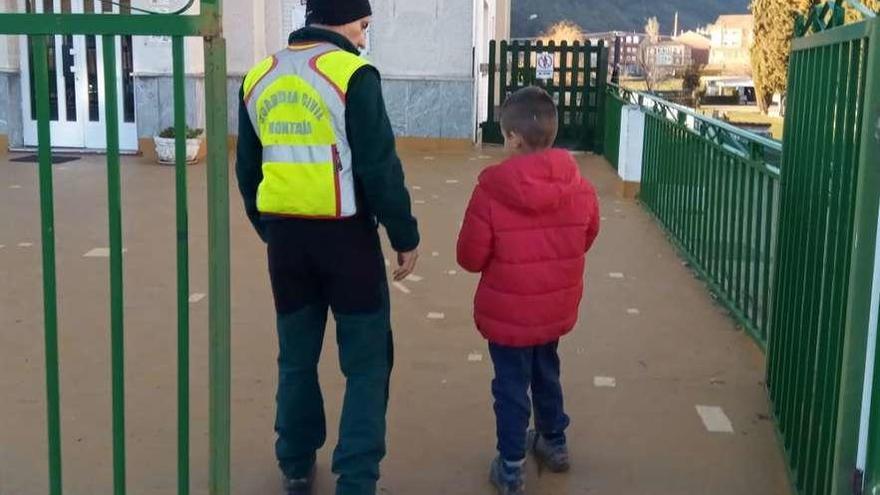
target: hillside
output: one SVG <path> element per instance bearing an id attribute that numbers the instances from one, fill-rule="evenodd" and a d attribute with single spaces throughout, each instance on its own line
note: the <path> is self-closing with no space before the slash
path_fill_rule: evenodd
<path id="1" fill-rule="evenodd" d="M 537 36 L 544 32 L 548 27 L 561 20 L 569 20 L 575 22 L 588 32 L 596 32 L 617 30 L 626 31 L 642 31 L 648 17 L 657 16 L 661 24 L 662 34 L 672 34 L 675 11 L 679 12 L 680 26 L 683 30 L 696 28 L 712 23 L 720 14 L 741 14 L 748 13 L 749 0 L 620 0 L 613 2 L 594 0 L 512 0 L 512 36 L 516 38 Z"/>

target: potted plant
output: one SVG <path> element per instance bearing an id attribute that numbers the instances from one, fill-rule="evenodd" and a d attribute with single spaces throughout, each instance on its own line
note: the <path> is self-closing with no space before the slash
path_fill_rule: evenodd
<path id="1" fill-rule="evenodd" d="M 155 147 L 159 163 L 172 165 L 176 163 L 175 154 L 176 140 L 175 127 L 168 127 L 154 138 Z M 186 127 L 186 163 L 193 164 L 199 162 L 199 154 L 201 149 L 203 129 L 194 129 Z"/>

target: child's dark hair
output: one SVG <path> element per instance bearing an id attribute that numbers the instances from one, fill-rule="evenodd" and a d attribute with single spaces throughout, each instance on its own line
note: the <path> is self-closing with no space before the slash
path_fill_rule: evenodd
<path id="1" fill-rule="evenodd" d="M 556 139 L 558 128 L 558 116 L 556 106 L 551 96 L 543 89 L 535 86 L 531 86 L 517 91 L 508 97 L 501 109 L 501 126 L 504 134 L 515 133 L 521 137 L 532 150 L 543 150 L 551 147 Z"/>

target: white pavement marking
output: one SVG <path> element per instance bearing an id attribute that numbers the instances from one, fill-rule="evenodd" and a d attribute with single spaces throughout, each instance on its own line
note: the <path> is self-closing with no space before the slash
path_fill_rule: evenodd
<path id="1" fill-rule="evenodd" d="M 194 304 L 199 302 L 205 298 L 207 294 L 199 293 L 194 293 L 189 296 L 189 303 Z"/>
<path id="2" fill-rule="evenodd" d="M 414 203 L 418 205 L 425 205 L 426 203 L 426 201 L 422 200 L 415 200 Z"/>
<path id="3" fill-rule="evenodd" d="M 456 270 L 449 270 L 448 272 L 447 270 L 447 275 L 454 276 L 458 274 L 458 271 Z"/>
<path id="4" fill-rule="evenodd" d="M 473 157 L 469 158 L 469 161 L 476 161 L 477 159 L 476 157 Z"/>
<path id="5" fill-rule="evenodd" d="M 475 352 L 473 352 L 468 355 L 468 361 L 471 362 L 482 362 L 483 360 L 483 354 Z"/>
<path id="6" fill-rule="evenodd" d="M 20 185 L 13 185 L 9 186 L 9 189 L 22 189 L 22 186 Z"/>
<path id="7" fill-rule="evenodd" d="M 412 186 L 412 188 L 413 190 L 418 191 L 422 190 L 422 187 L 420 186 Z"/>
<path id="8" fill-rule="evenodd" d="M 446 184 L 454 185 L 455 184 L 459 184 L 460 181 L 455 179 L 448 179 L 447 181 L 446 179 Z"/>
<path id="9" fill-rule="evenodd" d="M 406 277 L 406 280 L 412 282 L 420 282 L 424 280 L 424 278 L 420 276 L 412 274 Z"/>
<path id="10" fill-rule="evenodd" d="M 611 272 L 613 273 L 609 273 L 609 277 L 613 279 L 622 279 L 624 278 L 624 274 L 619 272 Z"/>
<path id="11" fill-rule="evenodd" d="M 428 313 L 427 318 L 431 320 L 441 320 L 445 319 L 445 313 L 432 312 Z"/>
<path id="12" fill-rule="evenodd" d="M 435 194 L 433 196 L 432 194 L 432 199 L 436 200 L 440 199 L 440 196 Z"/>
<path id="13" fill-rule="evenodd" d="M 4 249 L 5 247 L 5 245 L 0 245 L 0 249 Z"/>
<path id="14" fill-rule="evenodd" d="M 630 308 L 626 310 L 629 315 L 638 315 L 640 314 L 640 310 L 636 308 Z"/>
<path id="15" fill-rule="evenodd" d="M 436 158 L 432 156 L 426 156 L 425 155 L 424 160 L 429 161 L 434 161 Z"/>
<path id="16" fill-rule="evenodd" d="M 481 155 L 480 154 L 479 159 L 486 160 L 491 159 L 491 156 L 485 155 Z"/>
<path id="17" fill-rule="evenodd" d="M 733 425 L 730 420 L 721 407 L 697 405 L 696 409 L 705 427 L 709 432 L 716 433 L 734 433 Z"/>
<path id="18" fill-rule="evenodd" d="M 599 218 L 602 220 L 600 221 L 606 221 L 607 219 L 608 218 L 603 216 Z"/>
<path id="19" fill-rule="evenodd" d="M 440 253 L 435 251 L 431 253 L 432 257 L 439 257 L 440 255 Z"/>
<path id="20" fill-rule="evenodd" d="M 600 388 L 616 388 L 616 379 L 612 377 L 595 376 L 593 381 L 595 387 Z"/>
<path id="21" fill-rule="evenodd" d="M 33 247 L 33 243 L 28 242 L 18 243 L 18 247 L 22 248 L 26 248 Z"/>
<path id="22" fill-rule="evenodd" d="M 392 285 L 401 292 L 405 294 L 411 294 L 411 290 L 400 282 L 393 282 Z"/>
<path id="23" fill-rule="evenodd" d="M 109 258 L 111 253 L 110 252 L 110 248 L 104 247 L 99 248 L 95 248 L 89 251 L 82 256 L 88 258 Z M 125 253 L 127 252 L 127 249 L 123 249 L 122 252 Z"/>

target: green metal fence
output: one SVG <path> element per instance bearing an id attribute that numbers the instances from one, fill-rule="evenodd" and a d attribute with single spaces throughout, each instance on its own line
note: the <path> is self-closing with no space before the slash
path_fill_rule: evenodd
<path id="1" fill-rule="evenodd" d="M 646 94 L 632 92 L 611 84 L 609 101 L 617 100 L 643 107 L 646 116 L 640 200 L 657 219 L 713 292 L 761 346 L 765 348 L 770 330 L 770 302 L 777 223 L 779 188 L 779 170 L 776 164 L 781 152 L 781 143 L 749 133 L 725 123 L 702 116 L 692 110 Z M 609 119 L 609 137 L 619 126 L 619 120 Z"/>
<path id="2" fill-rule="evenodd" d="M 773 326 L 768 355 L 768 384 L 774 412 L 797 492 L 804 495 L 862 493 L 866 466 L 868 494 L 880 493 L 877 434 L 880 415 L 867 416 L 864 393 L 877 385 L 866 379 L 867 344 L 872 315 L 876 315 L 876 300 L 872 305 L 880 177 L 880 109 L 880 23 L 864 8 L 867 20 L 844 27 L 844 11 L 841 3 L 829 2 L 815 8 L 808 18 L 800 21 L 791 59 L 782 178 L 779 254 L 774 299 Z M 867 457 L 866 433 L 872 427 L 874 439 Z"/>
<path id="3" fill-rule="evenodd" d="M 102 37 L 106 100 L 107 172 L 110 260 L 113 464 L 113 494 L 126 494 L 124 306 L 122 195 L 120 182 L 119 115 L 117 99 L 116 38 L 120 36 L 171 36 L 172 44 L 176 146 L 178 363 L 178 493 L 185 494 L 190 491 L 189 444 L 189 392 L 188 233 L 185 149 L 184 37 L 204 38 L 208 159 L 208 187 L 210 383 L 210 494 L 225 495 L 230 493 L 230 339 L 229 220 L 227 130 L 226 49 L 221 27 L 222 0 L 201 0 L 200 15 L 181 15 L 195 3 L 190 0 L 181 10 L 168 14 L 157 14 L 134 8 L 129 9 L 145 15 L 113 14 L 0 14 L 0 35 L 26 35 L 32 48 L 39 147 L 39 175 L 42 229 L 48 446 L 50 495 L 62 495 L 62 438 L 60 424 L 62 406 L 60 397 L 54 204 L 50 123 L 48 43 L 55 35 L 89 35 Z"/>
<path id="4" fill-rule="evenodd" d="M 493 39 L 489 46 L 488 108 L 487 121 L 480 124 L 484 142 L 498 144 L 503 143 L 498 109 L 509 95 L 522 88 L 535 85 L 545 88 L 557 102 L 559 117 L 559 133 L 556 145 L 578 149 L 600 151 L 602 146 L 604 98 L 608 64 L 608 49 L 601 40 L 597 45 L 575 41 L 572 45 L 564 41 L 558 45 L 551 41 L 546 46 L 542 42 L 502 41 L 498 43 Z M 538 79 L 536 68 L 538 54 L 553 54 L 554 65 L 551 79 Z"/>
<path id="5" fill-rule="evenodd" d="M 605 115 L 603 147 L 603 154 L 611 165 L 618 170 L 619 164 L 621 121 L 622 111 L 625 104 L 624 100 L 619 96 L 614 86 L 609 86 L 609 90 L 604 101 L 605 107 Z"/>

